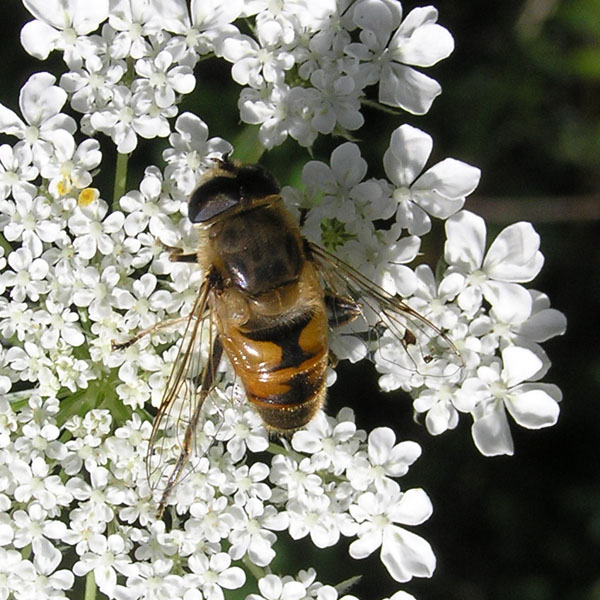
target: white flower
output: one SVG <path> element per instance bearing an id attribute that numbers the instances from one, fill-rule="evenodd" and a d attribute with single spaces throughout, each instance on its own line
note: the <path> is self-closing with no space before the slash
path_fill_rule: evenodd
<path id="1" fill-rule="evenodd" d="M 105 255 L 112 253 L 114 248 L 113 241 L 110 234 L 118 232 L 123 226 L 125 216 L 118 211 L 112 213 L 105 218 L 109 206 L 104 202 L 99 201 L 91 207 L 77 207 L 68 222 L 69 229 L 76 235 L 74 246 L 80 257 L 88 260 L 94 257 L 97 251 Z"/>
<path id="2" fill-rule="evenodd" d="M 471 433 L 477 447 L 483 455 L 513 454 L 513 443 L 505 413 L 505 409 L 519 425 L 531 429 L 547 427 L 555 424 L 559 414 L 559 406 L 557 402 L 561 398 L 556 387 L 526 382 L 535 378 L 544 363 L 531 350 L 514 346 L 510 346 L 502 351 L 502 369 L 497 361 L 488 366 L 482 366 L 477 371 L 477 377 L 467 379 L 463 384 L 461 393 L 476 399 L 478 405 L 473 410 L 474 422 Z"/>
<path id="3" fill-rule="evenodd" d="M 229 554 L 235 560 L 240 560 L 245 554 L 253 564 L 263 567 L 271 563 L 276 554 L 272 547 L 278 537 L 270 530 L 282 530 L 288 527 L 287 513 L 278 512 L 274 506 L 266 506 L 257 498 L 251 498 L 246 504 L 243 509 L 239 506 L 232 506 L 231 513 L 234 518 L 234 527 L 228 538 L 231 543 Z"/>
<path id="4" fill-rule="evenodd" d="M 303 429 L 295 433 L 292 439 L 292 447 L 297 451 L 311 454 L 311 461 L 315 470 L 328 469 L 335 473 L 340 473 L 346 468 L 358 446 L 358 439 L 356 435 L 356 426 L 353 422 L 347 421 L 335 422 L 337 421 L 321 412 Z"/>
<path id="5" fill-rule="evenodd" d="M 131 152 L 137 147 L 137 135 L 150 140 L 155 137 L 166 137 L 169 133 L 168 123 L 164 121 L 160 110 L 155 113 L 153 103 L 153 94 L 148 94 L 144 89 L 135 94 L 127 87 L 120 85 L 114 88 L 111 102 L 102 110 L 92 113 L 90 121 L 93 128 L 109 135 L 117 146 L 118 153 L 126 154 Z"/>
<path id="6" fill-rule="evenodd" d="M 41 255 L 44 247 L 43 242 L 48 244 L 56 241 L 65 236 L 61 231 L 60 223 L 53 218 L 51 205 L 47 198 L 40 196 L 35 196 L 25 193 L 19 195 L 18 199 L 14 204 L 8 201 L 2 205 L 1 209 L 4 214 L 9 216 L 10 220 L 4 228 L 4 235 L 8 241 L 22 241 L 22 247 L 28 249 L 32 255 L 37 257 Z"/>
<path id="7" fill-rule="evenodd" d="M 397 218 L 398 224 L 413 234 L 421 236 L 430 230 L 431 222 L 428 214 L 440 219 L 445 219 L 459 210 L 464 203 L 465 197 L 471 193 L 479 183 L 480 170 L 455 159 L 447 158 L 421 173 L 432 151 L 433 141 L 429 135 L 409 125 L 402 125 L 393 132 L 383 159 L 386 174 L 395 187 L 392 196 L 398 203 Z"/>
<path id="8" fill-rule="evenodd" d="M 190 27 L 199 31 L 208 31 L 220 28 L 236 19 L 243 10 L 243 0 L 232 0 L 224 3 L 219 0 L 191 0 L 191 6 L 189 10 L 184 0 L 150 0 L 157 13 L 164 28 L 178 34 L 189 34 Z"/>
<path id="9" fill-rule="evenodd" d="M 303 497 L 308 494 L 313 495 L 319 495 L 323 493 L 321 477 L 314 472 L 314 466 L 309 458 L 305 458 L 298 462 L 289 457 L 277 454 L 272 459 L 270 478 L 274 483 L 283 488 L 285 493 L 278 495 L 285 498 Z"/>
<path id="10" fill-rule="evenodd" d="M 162 109 L 168 108 L 176 103 L 176 94 L 188 94 L 195 88 L 195 78 L 190 67 L 174 65 L 173 57 L 168 51 L 163 50 L 154 58 L 142 58 L 136 61 L 135 69 L 140 78 L 135 81 L 133 87 L 134 93 L 143 89 L 147 86 L 153 91 L 155 104 Z"/>
<path id="11" fill-rule="evenodd" d="M 294 65 L 294 59 L 292 55 L 281 48 L 270 46 L 269 41 L 263 38 L 264 28 L 259 28 L 257 32 L 259 39 L 258 43 L 253 39 L 247 36 L 232 37 L 225 40 L 222 51 L 224 58 L 233 63 L 232 72 L 232 78 L 241 85 L 249 85 L 254 88 L 261 88 L 265 82 L 271 84 L 284 82 L 285 72 Z"/>
<path id="12" fill-rule="evenodd" d="M 330 134 L 336 126 L 352 131 L 360 128 L 365 121 L 360 110 L 360 103 L 359 98 L 362 94 L 362 90 L 357 86 L 355 81 L 351 76 L 340 73 L 335 69 L 324 70 L 320 69 L 313 72 L 310 79 L 312 85 L 319 93 L 313 106 L 314 116 L 311 123 L 316 131 L 323 134 Z"/>
<path id="13" fill-rule="evenodd" d="M 530 223 L 520 222 L 507 227 L 497 236 L 485 254 L 486 228 L 483 219 L 467 211 L 461 211 L 446 221 L 445 261 L 450 265 L 452 272 L 462 276 L 462 289 L 458 295 L 457 302 L 462 309 L 470 313 L 474 312 L 480 307 L 483 296 L 490 303 L 498 316 L 504 320 L 513 320 L 517 314 L 524 320 L 531 314 L 532 300 L 527 290 L 518 283 L 531 281 L 540 271 L 544 260 L 539 250 L 539 237 Z"/>
<path id="14" fill-rule="evenodd" d="M 238 462 L 246 452 L 246 448 L 252 452 L 260 452 L 266 450 L 269 444 L 268 435 L 257 412 L 248 406 L 232 409 L 228 409 L 224 412 L 223 422 L 217 433 L 217 439 L 223 441 L 227 441 L 226 447 L 234 462 Z"/>
<path id="15" fill-rule="evenodd" d="M 47 514 L 38 503 L 33 503 L 28 507 L 28 511 L 18 510 L 11 515 L 16 528 L 14 542 L 15 548 L 22 548 L 30 544 L 34 553 L 35 564 L 45 572 L 50 573 L 56 569 L 62 558 L 62 554 L 48 538 L 55 540 L 62 538 L 66 530 L 65 524 L 59 521 L 48 519 Z"/>
<path id="16" fill-rule="evenodd" d="M 293 540 L 300 539 L 309 535 L 313 543 L 319 548 L 324 548 L 332 546 L 338 542 L 340 535 L 340 525 L 336 518 L 335 511 L 331 510 L 332 506 L 331 500 L 326 494 L 316 495 L 311 494 L 300 497 L 298 496 L 289 500 L 286 505 L 286 509 L 289 520 L 289 533 Z"/>
<path id="17" fill-rule="evenodd" d="M 81 346 L 85 340 L 80 328 L 75 324 L 79 319 L 78 315 L 63 305 L 55 302 L 49 297 L 46 302 L 46 308 L 36 312 L 36 319 L 48 326 L 40 340 L 43 347 L 49 349 L 57 346 L 59 337 L 72 346 Z"/>
<path id="18" fill-rule="evenodd" d="M 395 580 L 402 582 L 408 581 L 414 577 L 430 577 L 435 567 L 435 557 L 430 546 L 424 539 L 396 524 L 409 525 L 418 525 L 428 519 L 432 511 L 430 500 L 422 489 L 412 489 L 402 494 L 396 486 L 393 494 L 391 489 L 386 490 L 385 494 L 366 492 L 359 497 L 357 503 L 350 507 L 351 514 L 359 522 L 358 539 L 351 543 L 349 550 L 351 556 L 358 559 L 367 557 L 381 546 L 381 560 Z"/>
<path id="19" fill-rule="evenodd" d="M 202 554 L 195 554 L 189 557 L 188 565 L 192 573 L 185 577 L 185 585 L 190 588 L 184 595 L 184 600 L 223 600 L 225 596 L 222 589 L 238 589 L 245 583 L 245 573 L 240 567 L 230 567 L 231 559 L 228 554 L 221 552 L 209 557 Z"/>
<path id="20" fill-rule="evenodd" d="M 347 470 L 348 478 L 354 488 L 364 492 L 372 483 L 378 492 L 384 492 L 390 483 L 392 477 L 400 477 L 406 474 L 410 465 L 421 455 L 421 447 L 414 442 L 407 441 L 395 444 L 395 434 L 389 427 L 379 427 L 370 432 L 368 438 L 367 454 L 360 452 L 348 466 Z"/>
<path id="21" fill-rule="evenodd" d="M 38 174 L 38 169 L 31 164 L 32 158 L 31 147 L 24 142 L 18 142 L 14 147 L 4 144 L 0 146 L 0 199 L 6 198 L 10 195 L 16 198 L 32 194 L 35 187 L 29 182 L 35 179 Z"/>
<path id="22" fill-rule="evenodd" d="M 77 195 L 79 191 L 91 185 L 92 181 L 92 172 L 101 164 L 102 156 L 98 141 L 89 139 L 76 146 L 74 138 L 65 138 L 61 144 L 55 144 L 55 152 L 41 168 L 41 175 L 49 181 L 48 186 L 51 193 L 57 198 L 68 194 Z"/>
<path id="23" fill-rule="evenodd" d="M 110 596 L 117 585 L 117 572 L 129 577 L 135 576 L 138 567 L 131 563 L 131 558 L 127 555 L 128 548 L 122 535 L 112 534 L 107 537 L 99 534 L 93 534 L 89 542 L 89 551 L 84 553 L 78 562 L 73 565 L 73 573 L 78 576 L 86 575 L 90 571 L 94 572 L 95 581 L 101 591 Z"/>
<path id="24" fill-rule="evenodd" d="M 228 505 L 228 497 L 222 496 L 206 502 L 196 502 L 190 506 L 189 511 L 193 518 L 188 521 L 186 529 L 197 532 L 201 536 L 209 542 L 218 542 L 222 539 L 227 537 L 233 528 L 234 522 L 233 516 L 227 511 Z"/>
<path id="25" fill-rule="evenodd" d="M 107 58 L 96 55 L 87 56 L 82 66 L 63 74 L 60 79 L 60 86 L 69 93 L 71 106 L 77 111 L 83 113 L 89 113 L 104 107 L 112 97 L 114 88 L 126 73 L 126 64 L 122 61 L 113 60 L 109 62 Z"/>
<path id="26" fill-rule="evenodd" d="M 86 36 L 97 29 L 108 16 L 109 0 L 95 0 L 91 5 L 80 0 L 24 0 L 24 4 L 37 20 L 26 23 L 21 32 L 21 42 L 26 51 L 38 59 L 45 60 L 53 50 L 60 50 L 64 52 L 64 57 L 67 64 L 75 66 L 80 62 L 82 56 L 89 50 Z"/>
<path id="27" fill-rule="evenodd" d="M 172 574 L 173 564 L 172 560 L 159 559 L 150 563 L 142 562 L 138 564 L 137 572 L 127 578 L 126 587 L 127 591 L 132 594 L 134 598 L 151 598 L 154 600 L 171 600 L 182 595 L 184 588 L 183 581 L 181 576 Z"/>
<path id="28" fill-rule="evenodd" d="M 22 140 L 32 148 L 34 164 L 44 164 L 53 151 L 53 147 L 57 144 L 66 143 L 64 139 L 72 136 L 76 129 L 76 124 L 72 117 L 60 112 L 67 99 L 66 92 L 54 84 L 56 80 L 54 76 L 49 73 L 42 72 L 33 74 L 23 86 L 20 91 L 19 104 L 24 120 L 11 110 L 0 104 L 0 131 L 9 135 L 15 136 Z"/>
<path id="29" fill-rule="evenodd" d="M 124 315 L 125 326 L 130 329 L 138 328 L 143 329 L 147 328 L 156 323 L 158 314 L 165 311 L 172 301 L 171 294 L 165 290 L 156 290 L 158 281 L 155 275 L 148 273 L 144 273 L 139 280 L 133 282 L 132 287 L 132 292 L 125 290 L 115 293 L 115 307 L 129 311 Z"/>
<path id="30" fill-rule="evenodd" d="M 399 107 L 414 114 L 423 114 L 427 112 L 436 96 L 440 94 L 441 88 L 437 82 L 412 67 L 428 67 L 447 57 L 453 51 L 454 43 L 451 34 L 443 27 L 436 23 L 438 14 L 433 6 L 412 9 L 392 35 L 393 28 L 397 26 L 397 16 L 387 2 L 362 2 L 355 8 L 354 19 L 358 27 L 364 27 L 360 35 L 360 43 L 350 44 L 346 50 L 351 55 L 362 61 L 361 66 L 361 75 L 367 84 L 379 83 L 379 99 L 381 103 Z M 365 8 L 370 11 L 377 6 L 377 13 L 366 16 Z"/>
<path id="31" fill-rule="evenodd" d="M 31 251 L 28 248 L 22 247 L 10 253 L 7 258 L 8 266 L 13 270 L 7 270 L 0 275 L 0 283 L 11 289 L 10 297 L 16 302 L 21 302 L 27 298 L 33 301 L 37 301 L 41 294 L 45 293 L 48 285 L 45 279 L 49 271 L 49 266 L 47 262 L 41 258 L 34 258 Z"/>
<path id="32" fill-rule="evenodd" d="M 13 476 L 18 484 L 13 495 L 18 502 L 27 502 L 33 499 L 39 503 L 43 509 L 51 511 L 59 504 L 67 504 L 73 498 L 62 483 L 58 475 L 50 475 L 50 467 L 41 456 L 36 456 L 29 465 L 19 461 L 13 465 Z"/>
<path id="33" fill-rule="evenodd" d="M 231 152 L 233 147 L 221 138 L 208 138 L 208 127 L 200 118 L 190 112 L 185 112 L 178 117 L 175 123 L 175 132 L 168 137 L 171 147 L 166 149 L 163 154 L 165 161 L 174 168 L 170 172 L 170 177 L 181 192 L 186 195 L 190 195 L 198 184 L 200 173 L 210 165 L 212 158 L 218 158 Z"/>
<path id="34" fill-rule="evenodd" d="M 381 287 L 390 294 L 406 297 L 413 293 L 417 285 L 414 271 L 405 264 L 414 261 L 419 252 L 421 240 L 416 236 L 400 237 L 400 227 L 394 225 L 387 230 L 374 232 L 369 232 L 366 228 L 360 231 L 355 239 L 349 240 L 340 251 L 346 261 L 360 270 L 363 275 Z"/>
<path id="35" fill-rule="evenodd" d="M 111 4 L 108 19 L 110 25 L 117 33 L 110 42 L 109 52 L 112 57 L 119 58 L 125 58 L 129 56 L 135 60 L 152 54 L 152 49 L 147 37 L 160 31 L 160 22 L 154 6 L 147 1 L 129 0 L 111 0 Z"/>
<path id="36" fill-rule="evenodd" d="M 248 595 L 247 600 L 302 600 L 305 596 L 306 591 L 304 585 L 297 581 L 289 580 L 284 582 L 282 579 L 275 575 L 270 574 L 260 579 L 258 583 L 260 594 L 252 594 Z"/>
<path id="37" fill-rule="evenodd" d="M 258 89 L 244 88 L 240 94 L 238 105 L 241 119 L 248 124 L 260 125 L 259 134 L 259 139 L 264 148 L 271 148 L 284 142 L 288 135 L 294 138 L 303 146 L 311 146 L 318 134 L 312 123 L 314 112 L 313 107 L 318 100 L 318 93 L 315 89 L 298 86 L 291 87 L 284 83 Z"/>

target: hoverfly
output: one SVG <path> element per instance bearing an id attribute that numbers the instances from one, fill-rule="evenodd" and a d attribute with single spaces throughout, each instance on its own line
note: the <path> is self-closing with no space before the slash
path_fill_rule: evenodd
<path id="1" fill-rule="evenodd" d="M 186 319 L 185 331 L 153 425 L 147 460 L 148 467 L 165 423 L 182 418 L 175 405 L 185 406 L 188 413 L 178 458 L 169 473 L 159 504 L 159 516 L 164 510 L 171 492 L 183 474 L 193 449 L 194 439 L 204 403 L 217 384 L 217 368 L 224 353 L 251 402 L 270 433 L 286 436 L 305 426 L 325 404 L 326 374 L 330 359 L 328 328 L 349 324 L 361 317 L 364 321 L 362 332 L 380 334 L 384 330 L 406 349 L 418 343 L 414 328 L 426 331 L 429 339 L 438 338 L 448 350 L 460 359 L 460 355 L 450 340 L 439 328 L 406 304 L 321 247 L 303 238 L 298 224 L 285 207 L 275 178 L 260 165 L 244 165 L 224 157 L 206 175 L 188 201 L 188 217 L 198 231 L 198 251 L 188 253 L 179 248 L 165 246 L 171 261 L 196 263 L 203 271 L 203 281 L 191 312 Z M 200 369 L 197 364 L 199 344 L 208 342 L 209 354 Z M 115 348 L 125 348 L 163 324 L 159 324 L 124 343 L 114 344 Z M 375 318 L 376 323 L 369 323 L 368 313 Z M 423 363 L 431 359 L 423 353 Z"/>

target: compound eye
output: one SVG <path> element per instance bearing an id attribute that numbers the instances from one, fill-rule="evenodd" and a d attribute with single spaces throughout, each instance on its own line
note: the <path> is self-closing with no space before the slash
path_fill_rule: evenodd
<path id="1" fill-rule="evenodd" d="M 203 223 L 225 212 L 238 204 L 241 199 L 239 185 L 236 180 L 230 177 L 216 177 L 200 185 L 192 194 L 188 203 L 188 217 L 192 223 Z"/>
<path id="2" fill-rule="evenodd" d="M 260 198 L 273 195 L 278 195 L 280 192 L 280 188 L 275 179 L 271 174 L 259 165 L 246 165 L 241 167 L 238 173 L 237 178 L 239 182 L 242 196 L 249 198 Z"/>

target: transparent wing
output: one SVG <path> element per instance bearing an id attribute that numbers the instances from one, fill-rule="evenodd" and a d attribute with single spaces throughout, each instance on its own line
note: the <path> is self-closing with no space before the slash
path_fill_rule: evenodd
<path id="1" fill-rule="evenodd" d="M 159 516 L 163 512 L 171 492 L 186 472 L 191 454 L 196 453 L 196 433 L 204 403 L 216 385 L 216 372 L 222 353 L 222 348 L 217 336 L 213 320 L 213 310 L 210 300 L 210 284 L 207 279 L 202 285 L 189 316 L 171 372 L 166 385 L 164 394 L 153 423 L 146 461 L 147 476 L 152 490 L 160 490 L 162 494 L 158 508 Z"/>
<path id="2" fill-rule="evenodd" d="M 391 294 L 339 258 L 314 243 L 309 243 L 310 253 L 322 278 L 326 294 L 337 299 L 332 307 L 355 304 L 355 318 L 348 320 L 347 333 L 351 333 L 353 339 L 363 343 L 363 353 L 378 365 L 397 371 L 405 371 L 409 377 L 413 372 L 422 375 L 447 375 L 452 372 L 458 373 L 463 365 L 460 353 L 450 338 L 436 325 L 398 297 Z M 336 325 L 337 318 L 334 313 L 329 319 Z M 360 357 L 360 350 L 354 349 L 354 355 Z"/>

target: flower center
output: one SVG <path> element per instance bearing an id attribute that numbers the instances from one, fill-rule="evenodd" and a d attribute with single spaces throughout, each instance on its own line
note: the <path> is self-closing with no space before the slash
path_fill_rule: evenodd
<path id="1" fill-rule="evenodd" d="M 28 127 L 27 128 L 25 132 L 25 140 L 28 144 L 32 144 L 36 142 L 39 138 L 39 129 L 35 126 L 32 125 Z"/>
<path id="2" fill-rule="evenodd" d="M 397 201 L 399 204 L 403 204 L 407 202 L 411 201 L 411 193 L 409 188 L 405 186 L 397 188 L 392 195 L 393 199 Z"/>
<path id="3" fill-rule="evenodd" d="M 479 286 L 483 284 L 487 279 L 486 275 L 482 270 L 477 270 L 470 274 L 468 278 L 468 283 L 473 286 Z"/>

